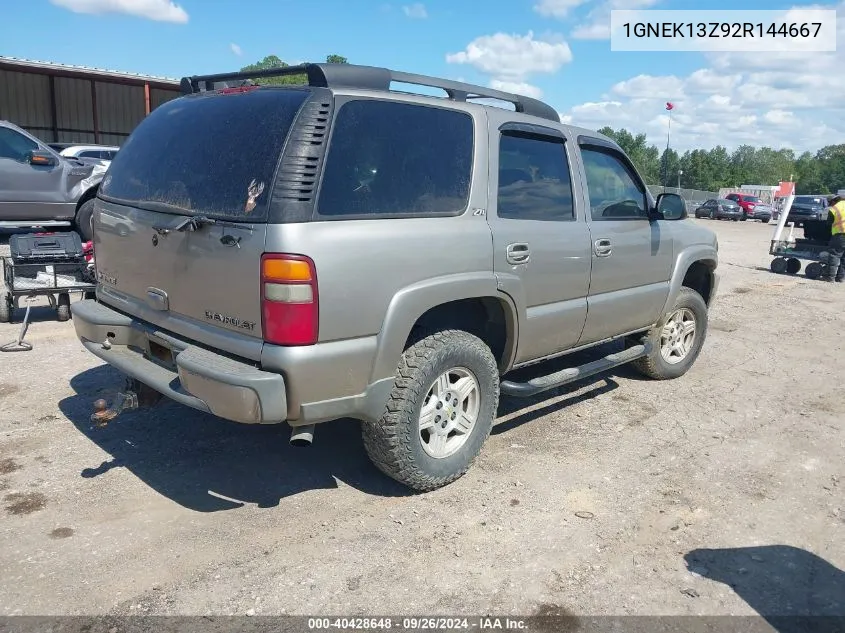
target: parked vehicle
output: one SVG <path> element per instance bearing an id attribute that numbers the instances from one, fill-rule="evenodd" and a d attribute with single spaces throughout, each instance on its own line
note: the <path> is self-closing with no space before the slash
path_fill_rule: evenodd
<path id="1" fill-rule="evenodd" d="M 795 197 L 789 211 L 787 222 L 791 222 L 797 227 L 803 227 L 806 222 L 825 222 L 828 217 L 828 210 L 827 197 L 820 195 L 816 196 L 802 195 Z"/>
<path id="2" fill-rule="evenodd" d="M 91 218 L 95 196 L 107 168 L 106 164 L 82 161 L 72 157 L 62 156 L 50 147 L 18 126 L 6 121 L 0 121 L 0 227 L 42 227 L 68 225 L 72 224 L 85 240 L 91 237 Z"/>
<path id="3" fill-rule="evenodd" d="M 59 153 L 63 156 L 86 159 L 98 160 L 110 162 L 121 148 L 114 146 L 88 145 L 71 145 L 62 149 Z"/>
<path id="4" fill-rule="evenodd" d="M 684 376 L 698 356 L 706 337 L 709 305 L 718 289 L 716 234 L 687 220 L 684 199 L 670 192 L 653 198 L 631 161 L 613 140 L 594 131 L 561 124 L 557 110 L 538 100 L 453 81 L 355 65 L 309 64 L 296 67 L 182 79 L 183 97 L 164 103 L 141 123 L 113 162 L 95 203 L 94 240 L 98 281 L 97 299 L 73 304 L 73 323 L 84 348 L 129 376 L 130 385 L 110 408 L 98 402 L 93 420 L 102 424 L 156 392 L 188 406 L 240 423 L 292 425 L 291 443 L 311 443 L 316 424 L 343 416 L 362 420 L 365 451 L 383 472 L 417 491 L 446 486 L 467 471 L 492 429 L 500 396 L 529 397 L 631 361 L 642 374 L 660 380 Z M 541 362 L 612 341 L 614 350 L 599 360 L 548 371 Z M 308 75 L 310 86 L 211 88 L 247 77 Z M 389 90 L 396 81 L 444 89 L 447 99 Z M 470 101 L 467 94 L 511 103 L 516 111 Z M 533 365 L 536 378 L 514 378 L 511 371 Z"/>
<path id="5" fill-rule="evenodd" d="M 731 200 L 715 198 L 706 201 L 696 209 L 694 214 L 696 218 L 706 217 L 710 219 L 717 220 L 724 219 L 738 221 L 743 218 L 743 211 L 737 203 Z"/>
<path id="6" fill-rule="evenodd" d="M 741 207 L 743 214 L 740 219 L 744 221 L 748 219 L 757 219 L 764 223 L 770 223 L 775 210 L 772 206 L 762 202 L 759 197 L 742 193 L 731 193 L 724 197 L 736 203 Z"/>
<path id="7" fill-rule="evenodd" d="M 737 203 L 742 209 L 742 217 L 739 219 L 744 222 L 747 220 L 759 220 L 764 224 L 768 224 L 771 220 L 775 212 L 774 207 L 762 201 L 757 196 L 753 196 L 746 193 L 729 193 L 725 198 Z"/>

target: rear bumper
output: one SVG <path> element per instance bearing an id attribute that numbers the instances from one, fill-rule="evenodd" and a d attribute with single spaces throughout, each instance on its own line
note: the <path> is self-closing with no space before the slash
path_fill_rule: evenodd
<path id="1" fill-rule="evenodd" d="M 236 422 L 252 424 L 270 424 L 284 422 L 287 417 L 286 385 L 282 375 L 261 370 L 251 365 L 182 341 L 93 300 L 83 300 L 71 306 L 75 330 L 84 347 L 93 354 L 120 371 L 179 403 Z M 171 358 L 158 362 L 151 360 L 153 345 L 157 351 L 169 350 Z"/>

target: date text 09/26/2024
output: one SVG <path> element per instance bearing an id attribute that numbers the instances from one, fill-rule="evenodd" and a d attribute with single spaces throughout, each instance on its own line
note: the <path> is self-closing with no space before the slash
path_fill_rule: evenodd
<path id="1" fill-rule="evenodd" d="M 307 627 L 309 631 L 327 630 L 370 631 L 381 630 L 414 631 L 472 630 L 502 630 L 525 631 L 529 629 L 528 623 L 523 619 L 506 617 L 480 617 L 476 618 L 456 617 L 353 617 L 346 618 L 325 617 L 308 618 Z"/>
<path id="2" fill-rule="evenodd" d="M 762 52 L 790 52 L 803 53 L 836 51 L 837 39 L 836 10 L 799 8 L 787 10 L 611 10 L 611 51 L 637 51 Z"/>

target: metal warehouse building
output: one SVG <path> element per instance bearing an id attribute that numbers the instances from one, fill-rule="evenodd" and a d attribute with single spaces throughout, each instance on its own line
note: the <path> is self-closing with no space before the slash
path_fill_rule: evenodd
<path id="1" fill-rule="evenodd" d="M 20 59 L 0 56 L 0 120 L 8 120 L 47 142 L 91 143 L 120 146 L 141 120 L 158 106 L 180 95 L 178 80 L 84 67 Z"/>

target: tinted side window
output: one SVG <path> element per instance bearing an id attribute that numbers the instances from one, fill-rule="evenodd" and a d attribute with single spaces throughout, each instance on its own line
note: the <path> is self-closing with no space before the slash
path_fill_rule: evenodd
<path id="1" fill-rule="evenodd" d="M 100 151 L 84 151 L 79 154 L 79 157 L 88 158 L 97 158 L 97 159 L 101 158 L 102 154 Z"/>
<path id="2" fill-rule="evenodd" d="M 317 212 L 328 219 L 346 219 L 354 217 L 433 215 L 457 215 L 464 211 L 468 203 L 473 157 L 473 120 L 467 113 L 435 107 L 375 100 L 357 100 L 343 104 L 335 120 L 320 191 Z"/>
<path id="3" fill-rule="evenodd" d="M 38 145 L 34 142 L 16 131 L 6 128 L 0 127 L 0 158 L 6 158 L 22 162 L 26 159 L 26 155 L 30 152 L 38 149 Z"/>
<path id="4" fill-rule="evenodd" d="M 500 139 L 497 215 L 501 218 L 550 221 L 573 220 L 574 216 L 571 176 L 563 140 L 516 133 L 504 133 Z"/>
<path id="5" fill-rule="evenodd" d="M 645 193 L 625 164 L 611 152 L 582 147 L 581 152 L 585 168 L 591 212 L 593 220 L 648 219 L 646 198 Z"/>

